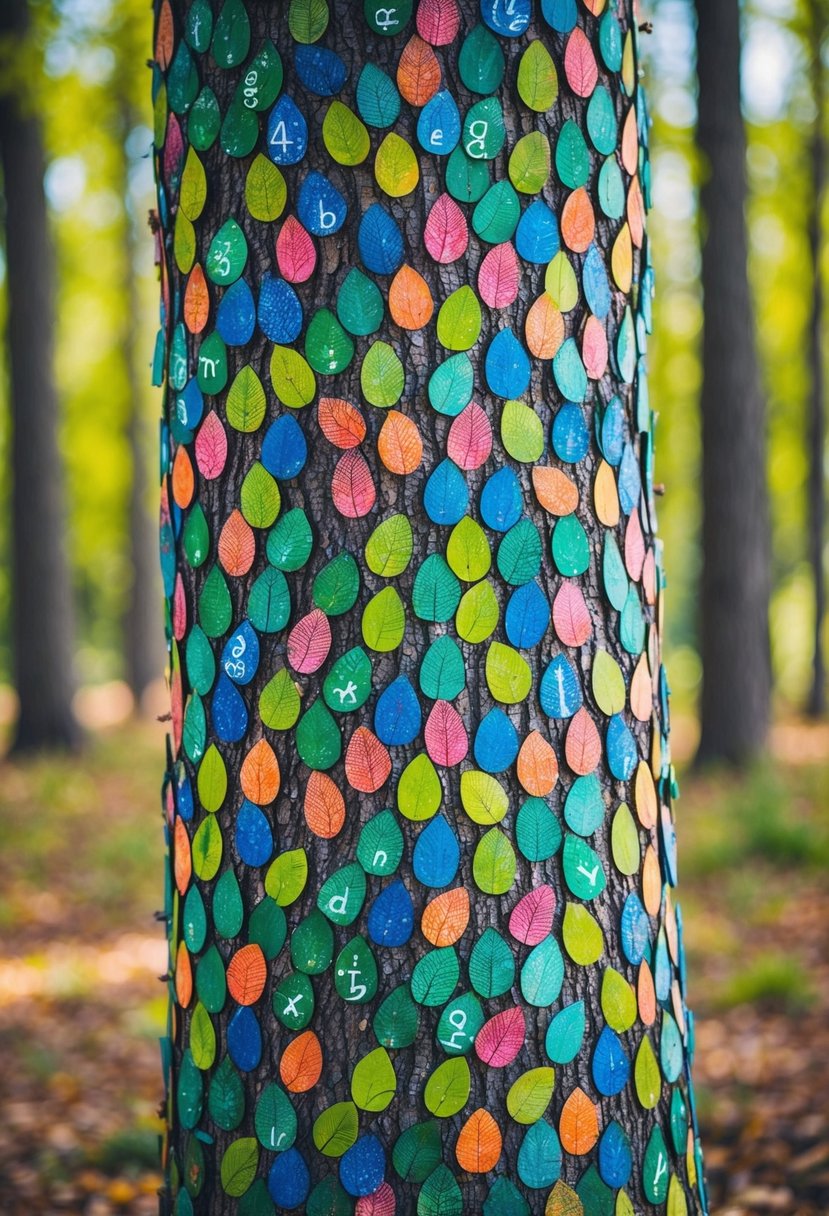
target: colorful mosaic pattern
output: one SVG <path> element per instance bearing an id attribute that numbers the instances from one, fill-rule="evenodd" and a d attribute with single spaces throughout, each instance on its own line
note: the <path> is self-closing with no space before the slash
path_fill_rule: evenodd
<path id="1" fill-rule="evenodd" d="M 161 544 L 169 628 L 172 717 L 164 800 L 170 846 L 170 1033 L 166 1043 L 169 1211 L 365 1216 L 682 1214 L 705 1211 L 689 1071 L 694 1031 L 685 998 L 668 746 L 668 691 L 658 641 L 663 581 L 652 494 L 653 421 L 644 378 L 653 286 L 644 223 L 649 191 L 647 121 L 630 0 L 403 0 L 392 6 L 341 0 L 157 0 L 153 84 L 163 310 L 154 374 L 163 387 Z"/>

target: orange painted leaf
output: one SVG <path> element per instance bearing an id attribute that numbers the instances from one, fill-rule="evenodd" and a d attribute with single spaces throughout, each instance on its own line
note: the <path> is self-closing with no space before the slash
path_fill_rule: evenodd
<path id="1" fill-rule="evenodd" d="M 237 950 L 230 959 L 227 969 L 227 985 L 230 996 L 240 1005 L 253 1005 L 263 993 L 267 977 L 267 964 L 261 947 L 257 944 L 249 944 Z"/>
<path id="2" fill-rule="evenodd" d="M 616 238 L 611 250 L 611 267 L 613 278 L 620 290 L 625 293 L 629 292 L 632 284 L 633 264 L 633 248 L 629 226 L 625 222 Z"/>
<path id="3" fill-rule="evenodd" d="M 205 328 L 209 315 L 209 296 L 206 278 L 201 265 L 197 261 L 190 272 L 185 290 L 183 310 L 185 324 L 190 333 L 195 334 L 201 333 Z"/>
<path id="4" fill-rule="evenodd" d="M 417 9 L 416 24 L 419 35 L 432 46 L 448 46 L 456 37 L 460 23 L 460 11 L 456 0 L 420 0 Z"/>
<path id="5" fill-rule="evenodd" d="M 403 328 L 410 330 L 418 330 L 429 322 L 434 312 L 434 301 L 429 287 L 425 279 L 414 269 L 405 263 L 396 274 L 390 286 L 388 301 L 391 315 L 394 322 Z"/>
<path id="6" fill-rule="evenodd" d="M 646 654 L 643 652 L 640 656 L 631 679 L 630 690 L 630 700 L 631 710 L 635 718 L 642 722 L 646 722 L 650 719 L 653 708 L 652 683 Z"/>
<path id="7" fill-rule="evenodd" d="M 155 46 L 155 61 L 162 70 L 166 71 L 172 61 L 174 42 L 174 26 L 171 6 L 168 0 L 163 0 L 159 13 Z"/>
<path id="8" fill-rule="evenodd" d="M 648 962 L 644 959 L 640 964 L 637 979 L 637 1001 L 640 1019 L 645 1026 L 651 1026 L 656 1020 L 656 997 L 653 976 Z"/>
<path id="9" fill-rule="evenodd" d="M 536 496 L 541 506 L 551 514 L 558 516 L 570 515 L 576 508 L 579 501 L 579 494 L 577 486 L 563 471 L 555 467 L 534 466 L 532 470 L 532 480 Z"/>
<path id="10" fill-rule="evenodd" d="M 584 776 L 593 772 L 601 759 L 602 751 L 601 739 L 597 728 L 585 707 L 581 707 L 573 717 L 568 728 L 565 743 L 565 757 L 568 765 L 577 775 Z"/>
<path id="11" fill-rule="evenodd" d="M 314 1031 L 307 1030 L 289 1043 L 283 1052 L 279 1064 L 280 1077 L 287 1090 L 295 1093 L 306 1092 L 316 1085 L 322 1073 L 323 1057 L 320 1042 Z"/>
<path id="12" fill-rule="evenodd" d="M 324 839 L 330 839 L 336 836 L 343 827 L 345 819 L 345 803 L 342 793 L 332 779 L 324 772 L 313 770 L 310 775 L 306 788 L 304 803 L 304 813 L 309 829 L 316 835 Z"/>
<path id="13" fill-rule="evenodd" d="M 608 360 L 608 345 L 606 333 L 602 322 L 594 316 L 589 316 L 586 322 L 582 338 L 582 359 L 589 379 L 600 380 L 606 371 Z"/>
<path id="14" fill-rule="evenodd" d="M 299 620 L 290 631 L 287 641 L 287 656 L 290 666 L 296 671 L 302 674 L 309 674 L 317 671 L 327 657 L 330 650 L 332 639 L 330 624 L 327 616 L 322 610 L 315 608 Z"/>
<path id="15" fill-rule="evenodd" d="M 180 445 L 177 449 L 173 464 L 172 477 L 172 494 L 176 505 L 183 509 L 190 505 L 194 494 L 195 480 L 192 463 L 188 452 L 184 445 Z"/>
<path id="16" fill-rule="evenodd" d="M 266 805 L 274 801 L 279 791 L 281 780 L 280 770 L 277 758 L 269 742 L 263 738 L 256 743 L 246 755 L 240 771 L 240 786 L 246 798 L 258 805 Z"/>
<path id="17" fill-rule="evenodd" d="M 662 885 L 659 863 L 657 853 L 651 843 L 646 848 L 642 865 L 642 901 L 646 910 L 650 916 L 654 917 L 658 915 L 661 907 Z"/>
<path id="18" fill-rule="evenodd" d="M 576 1087 L 568 1097 L 562 1109 L 559 1124 L 559 1134 L 562 1146 L 566 1152 L 576 1156 L 583 1156 L 592 1149 L 599 1137 L 597 1107 L 580 1087 Z"/>
<path id="19" fill-rule="evenodd" d="M 174 589 L 172 618 L 173 636 L 180 642 L 185 636 L 187 628 L 187 612 L 186 595 L 183 580 L 179 572 L 176 576 Z"/>
<path id="20" fill-rule="evenodd" d="M 175 971 L 175 986 L 177 1003 L 184 1009 L 188 1006 L 192 997 L 193 987 L 193 976 L 190 956 L 184 941 L 180 941 L 177 953 Z"/>
<path id="21" fill-rule="evenodd" d="M 346 450 L 359 446 L 366 434 L 366 423 L 360 410 L 350 402 L 337 398 L 321 397 L 318 404 L 318 422 L 323 433 L 330 443 L 339 449 Z"/>
<path id="22" fill-rule="evenodd" d="M 642 583 L 646 602 L 650 605 L 655 605 L 657 596 L 656 569 L 654 549 L 648 548 L 643 565 L 642 576 Z"/>
<path id="23" fill-rule="evenodd" d="M 332 496 L 335 507 L 345 518 L 361 518 L 371 510 L 376 500 L 376 491 L 369 466 L 361 454 L 356 451 L 348 451 L 338 460 L 332 479 Z"/>
<path id="24" fill-rule="evenodd" d="M 461 1128 L 455 1148 L 456 1157 L 461 1169 L 469 1173 L 485 1173 L 495 1168 L 502 1150 L 502 1135 L 497 1123 L 488 1110 L 480 1108 L 472 1113 Z"/>
<path id="25" fill-rule="evenodd" d="M 569 249 L 579 253 L 586 252 L 592 241 L 595 233 L 595 216 L 589 196 L 585 188 L 581 187 L 572 192 L 566 201 L 561 216 L 561 230 L 562 238 Z"/>
<path id="26" fill-rule="evenodd" d="M 317 252 L 312 237 L 295 216 L 288 216 L 282 226 L 276 241 L 276 254 L 278 267 L 284 278 L 293 284 L 307 281 L 313 273 L 316 266 Z"/>
<path id="27" fill-rule="evenodd" d="M 525 324 L 525 332 L 528 348 L 535 357 L 541 359 L 552 359 L 564 340 L 565 328 L 562 315 L 552 299 L 546 292 L 535 300 L 528 313 Z"/>
<path id="28" fill-rule="evenodd" d="M 478 273 L 478 287 L 481 298 L 491 308 L 503 308 L 514 302 L 518 295 L 519 283 L 519 269 L 517 255 L 510 241 L 493 246 L 486 255 L 481 263 Z"/>
<path id="29" fill-rule="evenodd" d="M 419 429 L 414 421 L 398 410 L 389 409 L 377 440 L 378 452 L 383 463 L 389 471 L 402 475 L 413 473 L 420 465 L 423 453 L 423 445 Z"/>
<path id="30" fill-rule="evenodd" d="M 426 940 L 436 947 L 451 946 L 461 938 L 468 924 L 470 913 L 469 894 L 464 886 L 444 892 L 428 902 L 424 909 L 421 921 L 421 930 Z"/>
<path id="31" fill-rule="evenodd" d="M 558 778 L 559 768 L 555 752 L 551 745 L 538 730 L 533 730 L 523 741 L 517 757 L 517 777 L 524 790 L 532 796 L 544 797 L 552 791 Z"/>
<path id="32" fill-rule="evenodd" d="M 638 137 L 635 106 L 631 103 L 623 124 L 621 144 L 621 154 L 623 167 L 631 177 L 636 174 L 638 167 Z"/>
<path id="33" fill-rule="evenodd" d="M 638 177 L 634 177 L 627 195 L 627 218 L 633 243 L 637 248 L 641 248 L 644 240 L 645 222 L 645 208 L 641 188 L 639 184 Z"/>
<path id="34" fill-rule="evenodd" d="M 456 709 L 446 700 L 437 700 L 428 716 L 424 732 L 424 741 L 429 758 L 437 765 L 451 767 L 458 764 L 466 757 L 468 750 L 468 737 L 462 718 Z"/>
<path id="35" fill-rule="evenodd" d="M 452 263 L 465 253 L 468 243 L 468 229 L 466 217 L 456 201 L 445 193 L 439 196 L 430 210 L 424 230 L 424 242 L 427 250 L 432 258 L 439 263 L 444 264 Z"/>
<path id="36" fill-rule="evenodd" d="M 380 789 L 387 780 L 391 772 L 391 760 L 388 750 L 366 726 L 359 726 L 352 735 L 346 751 L 345 762 L 345 771 L 347 780 L 352 787 L 360 792 L 373 793 Z"/>
<path id="37" fill-rule="evenodd" d="M 252 529 L 238 509 L 234 509 L 223 526 L 218 541 L 217 550 L 219 561 L 223 569 L 231 576 L 238 576 L 246 574 L 252 566 L 255 555 L 255 537 Z"/>
<path id="38" fill-rule="evenodd" d="M 559 640 L 566 646 L 578 647 L 584 644 L 592 634 L 592 620 L 581 589 L 577 584 L 564 581 L 555 597 L 553 605 L 553 623 Z"/>
<path id="39" fill-rule="evenodd" d="M 483 465 L 491 453 L 493 440 L 491 425 L 487 414 L 476 402 L 472 401 L 455 418 L 450 427 L 447 439 L 447 455 L 461 468 L 467 471 L 476 469 Z"/>
<path id="40" fill-rule="evenodd" d="M 604 526 L 613 528 L 618 524 L 621 516 L 619 500 L 615 478 L 612 467 L 605 461 L 601 459 L 595 478 L 593 491 L 594 503 L 598 519 Z"/>
<path id="41" fill-rule="evenodd" d="M 204 418 L 195 439 L 195 453 L 197 465 L 202 476 L 207 480 L 212 480 L 219 476 L 225 467 L 228 449 L 227 436 L 222 423 L 215 410 L 211 410 Z"/>
<path id="42" fill-rule="evenodd" d="M 625 565 L 629 576 L 634 582 L 638 582 L 642 574 L 645 557 L 645 545 L 638 510 L 634 510 L 630 516 L 625 530 L 624 553 Z"/>
<path id="43" fill-rule="evenodd" d="M 181 896 L 185 896 L 192 873 L 192 865 L 190 843 L 185 823 L 181 818 L 176 818 L 174 830 L 174 846 L 173 850 L 174 874 L 177 889 Z"/>
<path id="44" fill-rule="evenodd" d="M 564 64 L 567 81 L 571 89 L 577 96 L 585 98 L 593 94 L 598 78 L 598 69 L 593 51 L 588 38 L 582 29 L 576 26 L 570 35 L 565 50 Z"/>
<path id="45" fill-rule="evenodd" d="M 637 816 L 643 827 L 650 829 L 656 827 L 658 808 L 657 794 L 652 773 L 646 761 L 641 761 L 637 768 L 634 786 L 634 799 Z"/>
<path id="46" fill-rule="evenodd" d="M 577 1193 L 568 1185 L 559 1179 L 555 1184 L 547 1199 L 544 1211 L 544 1216 L 584 1216 L 584 1207 Z"/>
<path id="47" fill-rule="evenodd" d="M 410 39 L 403 49 L 398 65 L 397 74 L 397 86 L 404 99 L 414 106 L 423 107 L 441 87 L 441 67 L 433 48 L 416 33 Z"/>

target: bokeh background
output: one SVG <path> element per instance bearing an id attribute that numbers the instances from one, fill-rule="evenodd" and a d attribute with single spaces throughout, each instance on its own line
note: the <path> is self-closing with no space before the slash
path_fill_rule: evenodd
<path id="1" fill-rule="evenodd" d="M 45 185 L 57 256 L 56 374 L 76 627 L 77 715 L 88 732 L 84 755 L 5 760 L 0 768 L 0 1171 L 0 1207 L 5 1213 L 149 1213 L 156 1211 L 159 1068 L 157 1042 L 164 1019 L 164 941 L 152 915 L 161 902 L 162 844 L 159 790 L 163 761 L 164 682 L 130 678 L 130 672 L 163 670 L 161 597 L 148 574 L 135 592 L 134 572 L 155 548 L 154 462 L 159 401 L 149 373 L 157 319 L 157 288 L 147 216 L 153 205 L 148 70 L 151 16 L 147 0 L 34 0 L 33 91 L 47 150 Z M 652 402 L 659 413 L 656 479 L 666 486 L 660 514 L 669 584 L 668 666 L 673 692 L 674 748 L 684 794 L 678 808 L 682 898 L 697 1027 L 697 1081 L 714 1210 L 723 1214 L 780 1212 L 808 1216 L 829 1212 L 829 883 L 829 725 L 803 716 L 811 675 L 814 596 L 807 547 L 808 410 L 811 379 L 807 354 L 812 274 L 807 225 L 815 201 L 809 150 L 817 116 L 809 78 L 816 45 L 805 0 L 748 0 L 743 11 L 742 94 L 748 142 L 750 273 L 767 410 L 769 486 L 772 510 L 774 719 L 767 756 L 744 771 L 692 771 L 701 670 L 698 646 L 701 287 L 693 4 L 686 0 L 651 0 L 647 71 L 653 115 L 654 210 L 650 222 L 657 276 L 656 330 L 650 358 Z M 7 354 L 0 343 L 0 727 L 10 737 L 15 715 L 9 633 L 9 420 Z M 0 333 L 6 329 L 5 258 L 0 246 Z"/>

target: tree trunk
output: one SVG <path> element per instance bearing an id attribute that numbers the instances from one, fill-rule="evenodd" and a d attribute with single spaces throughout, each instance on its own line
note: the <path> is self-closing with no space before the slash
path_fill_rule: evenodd
<path id="1" fill-rule="evenodd" d="M 809 343 L 809 359 L 811 371 L 807 449 L 809 465 L 808 480 L 809 558 L 812 570 L 814 593 L 814 626 L 812 678 L 807 707 L 810 716 L 821 717 L 826 709 L 826 670 L 823 637 L 826 609 L 826 593 L 824 559 L 826 509 L 824 475 L 826 441 L 823 354 L 823 336 L 824 313 L 822 256 L 823 252 L 822 215 L 824 198 L 826 149 L 822 49 L 825 26 L 824 6 L 820 0 L 812 0 L 809 6 L 811 45 L 812 94 L 816 113 L 810 144 L 812 205 L 809 228 L 809 243 L 813 272 Z"/>
<path id="2" fill-rule="evenodd" d="M 348 3 L 225 4 L 210 36 L 210 6 L 161 3 L 157 13 L 155 91 L 166 391 L 161 554 L 170 620 L 172 723 L 166 807 L 171 844 L 168 1188 L 161 1209 L 183 1212 L 467 1213 L 704 1211 L 689 1069 L 693 1031 L 685 1005 L 675 881 L 666 687 L 660 665 L 661 568 L 650 487 L 651 421 L 643 375 L 651 291 L 638 171 L 648 183 L 647 150 L 637 139 L 637 47 L 629 3 L 598 19 L 573 5 L 549 4 L 527 24 L 523 2 L 486 5 L 487 30 L 472 3 L 424 0 L 417 10 Z M 224 120 L 207 129 L 213 97 Z"/>
<path id="3" fill-rule="evenodd" d="M 53 258 L 43 184 L 45 165 L 41 128 L 33 109 L 32 72 L 6 72 L 7 87 L 0 93 L 0 153 L 3 167 L 8 291 L 8 339 L 10 374 L 12 486 L 11 514 L 11 613 L 14 678 L 19 700 L 19 714 L 13 746 L 18 750 L 77 745 L 81 736 L 71 707 L 74 685 L 72 669 L 73 607 L 66 550 L 62 474 L 58 448 L 58 403 L 53 377 Z M 0 35 L 12 63 L 29 62 L 29 18 L 26 0 L 8 0 L 0 10 Z"/>
<path id="4" fill-rule="evenodd" d="M 704 164 L 701 203 L 703 216 L 702 281 L 704 294 L 702 416 L 702 566 L 700 629 L 703 674 L 699 760 L 741 763 L 762 752 L 769 723 L 771 682 L 768 616 L 770 573 L 764 401 L 760 385 L 747 266 L 745 138 L 740 101 L 740 37 L 738 0 L 697 0 L 698 142 Z"/>

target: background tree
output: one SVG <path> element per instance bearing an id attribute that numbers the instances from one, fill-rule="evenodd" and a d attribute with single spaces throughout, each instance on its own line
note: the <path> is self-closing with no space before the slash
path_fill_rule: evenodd
<path id="1" fill-rule="evenodd" d="M 737 0 L 697 0 L 698 145 L 703 158 L 703 181 L 700 198 L 704 229 L 702 248 L 703 330 L 701 411 L 702 421 L 702 571 L 699 606 L 702 679 L 700 760 L 743 761 L 761 752 L 769 724 L 771 684 L 768 613 L 770 587 L 768 499 L 766 481 L 766 420 L 758 366 L 747 267 L 745 137 L 740 97 L 740 9 Z"/>
<path id="2" fill-rule="evenodd" d="M 53 375 L 54 294 L 52 248 L 44 191 L 45 157 L 34 95 L 40 67 L 32 39 L 26 0 L 9 0 L 0 11 L 0 53 L 4 67 L 0 97 L 0 153 L 2 157 L 8 294 L 8 348 L 10 379 L 12 492 L 11 497 L 11 634 L 15 685 L 20 705 L 14 745 L 21 750 L 50 746 L 74 746 L 80 739 L 72 708 L 73 685 L 72 656 L 74 616 L 67 558 L 61 470 L 58 447 L 58 406 Z"/>
<path id="3" fill-rule="evenodd" d="M 180 1211 L 353 1211 L 460 1212 L 703 1210 L 688 1072 L 689 1035 L 677 921 L 666 693 L 658 633 L 661 572 L 650 487 L 651 421 L 641 365 L 649 329 L 651 280 L 644 230 L 647 122 L 630 7 L 550 5 L 534 18 L 529 5 L 425 0 L 416 9 L 301 0 L 276 8 L 230 0 L 220 9 L 165 0 L 158 8 L 154 87 L 167 377 L 161 546 L 171 634 L 172 734 L 167 790 L 176 898 L 169 907 L 175 1014 L 170 1045 L 170 1201 Z"/>

